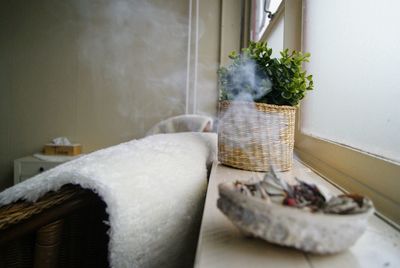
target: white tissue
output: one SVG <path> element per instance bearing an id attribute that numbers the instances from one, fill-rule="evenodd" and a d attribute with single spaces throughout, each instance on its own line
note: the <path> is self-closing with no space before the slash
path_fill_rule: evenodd
<path id="1" fill-rule="evenodd" d="M 68 138 L 64 137 L 56 137 L 58 138 L 54 138 L 52 141 L 53 144 L 58 145 L 72 145 L 70 141 L 69 142 Z"/>

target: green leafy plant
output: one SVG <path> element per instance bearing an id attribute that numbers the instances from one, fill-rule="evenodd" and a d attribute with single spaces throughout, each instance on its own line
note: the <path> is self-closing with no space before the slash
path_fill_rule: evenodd
<path id="1" fill-rule="evenodd" d="M 242 49 L 241 53 L 232 52 L 228 57 L 232 59 L 232 63 L 227 67 L 222 67 L 218 69 L 219 78 L 220 100 L 247 100 L 251 99 L 257 102 L 279 105 L 287 105 L 294 106 L 298 105 L 300 100 L 304 98 L 306 91 L 313 89 L 313 82 L 312 75 L 308 75 L 302 68 L 302 64 L 309 61 L 310 54 L 296 51 L 290 51 L 286 49 L 280 53 L 280 58 L 272 58 L 272 49 L 267 46 L 267 43 L 261 42 L 250 42 L 249 47 Z"/>

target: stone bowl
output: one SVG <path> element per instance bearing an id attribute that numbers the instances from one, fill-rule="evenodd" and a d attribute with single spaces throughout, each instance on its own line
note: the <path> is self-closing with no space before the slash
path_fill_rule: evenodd
<path id="1" fill-rule="evenodd" d="M 268 203 L 261 199 L 253 196 L 244 195 L 235 189 L 234 183 L 224 183 L 219 185 L 219 198 L 217 202 L 217 206 L 245 235 L 257 237 L 276 244 L 293 247 L 308 252 L 322 254 L 340 252 L 352 246 L 356 241 L 365 231 L 368 223 L 368 218 L 374 211 L 372 206 L 365 212 L 358 214 L 342 215 L 334 214 L 314 213 L 295 208 L 273 203 Z"/>

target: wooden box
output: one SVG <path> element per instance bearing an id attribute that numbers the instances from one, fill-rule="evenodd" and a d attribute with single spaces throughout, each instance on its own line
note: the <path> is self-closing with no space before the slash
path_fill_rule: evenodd
<path id="1" fill-rule="evenodd" d="M 47 144 L 44 146 L 43 153 L 46 155 L 62 155 L 73 156 L 81 154 L 82 150 L 82 146 L 80 144 L 64 145 Z"/>

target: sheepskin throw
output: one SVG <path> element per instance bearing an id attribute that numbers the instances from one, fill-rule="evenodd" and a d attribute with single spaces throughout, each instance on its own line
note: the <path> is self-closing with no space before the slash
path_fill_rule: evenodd
<path id="1" fill-rule="evenodd" d="M 155 125 L 148 131 L 146 135 L 151 135 L 163 133 L 190 132 L 210 132 L 213 127 L 213 120 L 211 117 L 207 116 L 191 114 L 186 114 L 184 115 L 174 116 L 160 122 Z"/>
<path id="2" fill-rule="evenodd" d="M 176 133 L 155 135 L 139 140 L 135 140 L 94 152 L 56 167 L 12 187 L 0 193 L 0 204 L 4 205 L 22 199 L 30 201 L 36 200 L 50 190 L 57 190 L 62 186 L 69 183 L 78 184 L 99 194 L 107 205 L 110 229 L 109 260 L 112 267 L 181 267 L 187 241 L 193 231 L 191 227 L 195 219 L 194 213 L 201 211 L 207 184 L 207 174 L 206 163 L 214 159 L 216 144 L 216 133 Z"/>

